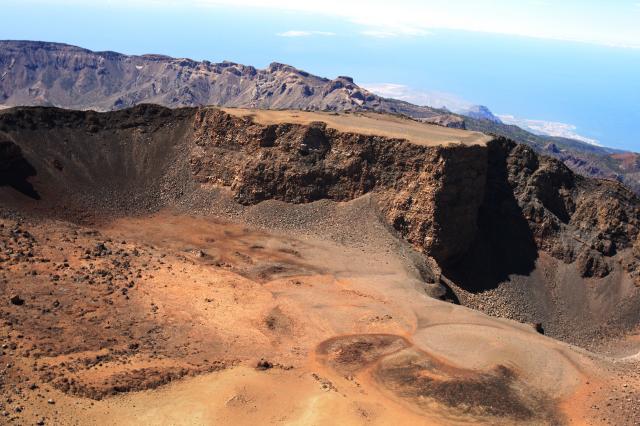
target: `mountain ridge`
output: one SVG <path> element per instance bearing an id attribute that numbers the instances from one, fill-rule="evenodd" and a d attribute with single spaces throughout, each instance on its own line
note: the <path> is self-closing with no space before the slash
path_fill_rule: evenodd
<path id="1" fill-rule="evenodd" d="M 142 103 L 154 103 L 169 107 L 212 105 L 234 107 L 341 111 L 362 109 L 407 115 L 421 120 L 452 127 L 463 127 L 463 120 L 444 111 L 380 97 L 356 85 L 351 77 L 339 76 L 332 80 L 316 76 L 286 64 L 272 62 L 265 70 L 229 61 L 217 63 L 154 54 L 146 55 L 126 55 L 111 51 L 99 52 L 64 44 L 22 41 L 0 41 L 0 102 L 8 106 L 33 105 L 104 111 L 122 109 Z"/>
<path id="2" fill-rule="evenodd" d="M 586 176 L 620 181 L 640 195 L 640 162 L 628 159 L 637 155 L 624 151 L 597 147 L 571 139 L 537 135 L 494 119 L 488 108 L 480 106 L 464 115 L 376 95 L 354 83 L 351 77 L 339 76 L 334 79 L 319 77 L 289 65 L 275 62 L 263 69 L 227 61 L 216 63 L 156 54 L 128 55 L 111 51 L 95 52 L 84 48 L 61 43 L 0 40 L 0 107 L 15 106 L 55 106 L 72 109 L 119 110 L 142 103 L 154 103 L 169 107 L 214 105 L 219 106 L 268 109 L 294 109 L 318 111 L 371 111 L 405 115 L 418 120 L 449 127 L 480 131 L 506 137 L 533 147 L 537 151 L 561 160 L 573 170 Z"/>

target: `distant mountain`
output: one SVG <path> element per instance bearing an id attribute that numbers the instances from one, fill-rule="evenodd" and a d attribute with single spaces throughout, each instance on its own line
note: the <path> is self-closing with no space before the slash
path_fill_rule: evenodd
<path id="1" fill-rule="evenodd" d="M 464 128 L 497 134 L 531 146 L 539 152 L 559 159 L 574 170 L 584 175 L 621 181 L 640 194 L 640 162 L 636 154 L 599 147 L 570 139 L 536 135 L 515 126 L 503 124 L 486 106 L 476 106 L 463 111 L 464 115 L 454 114 L 446 110 L 416 105 L 403 101 L 381 97 L 355 84 L 352 78 L 343 76 L 332 79 L 318 77 L 288 65 L 273 63 L 264 70 L 231 62 L 216 63 L 157 55 L 130 56 L 114 52 L 96 52 L 65 44 L 28 41 L 0 41 L 0 107 L 24 105 L 58 106 L 71 109 L 118 110 L 142 103 L 155 103 L 170 107 L 212 105 L 277 109 L 325 110 L 333 111 L 364 110 L 401 114 L 423 121 L 450 127 Z"/>
<path id="2" fill-rule="evenodd" d="M 463 115 L 475 119 L 482 120 L 486 120 L 501 124 L 502 122 L 498 117 L 493 114 L 489 108 L 483 105 L 475 105 L 461 111 L 459 112 Z"/>
<path id="3" fill-rule="evenodd" d="M 287 65 L 272 62 L 265 70 L 230 62 L 214 63 L 182 58 L 178 59 L 160 55 L 129 56 L 113 52 L 96 52 L 73 46 L 55 43 L 23 41 L 0 41 L 0 103 L 7 106 L 28 105 L 54 106 L 77 109 L 93 109 L 102 111 L 122 109 L 141 103 L 154 103 L 170 107 L 212 105 L 276 109 L 326 110 L 340 111 L 362 109 L 401 114 L 451 127 L 463 127 L 463 120 L 444 111 L 414 105 L 406 102 L 383 98 L 357 86 L 350 77 L 341 76 L 332 80 L 315 76 Z"/>

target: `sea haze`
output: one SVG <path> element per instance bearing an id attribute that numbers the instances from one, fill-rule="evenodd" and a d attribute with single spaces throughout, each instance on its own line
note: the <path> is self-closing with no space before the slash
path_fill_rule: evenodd
<path id="1" fill-rule="evenodd" d="M 399 35 L 329 17 L 296 13 L 269 13 L 217 7 L 189 8 L 174 6 L 128 8 L 126 14 L 115 8 L 95 6 L 53 7 L 41 3 L 26 17 L 21 2 L 9 1 L 3 8 L 3 24 L 0 31 L 1 39 L 26 39 L 63 42 L 97 50 L 114 50 L 130 54 L 155 53 L 217 61 L 225 59 L 262 67 L 273 61 L 284 62 L 323 76 L 351 75 L 361 85 L 397 84 L 406 86 L 412 91 L 445 93 L 475 104 L 485 104 L 496 114 L 513 116 L 518 119 L 555 122 L 573 126 L 576 134 L 608 146 L 640 152 L 640 49 L 613 47 L 560 41 L 435 29 L 427 33 Z"/>

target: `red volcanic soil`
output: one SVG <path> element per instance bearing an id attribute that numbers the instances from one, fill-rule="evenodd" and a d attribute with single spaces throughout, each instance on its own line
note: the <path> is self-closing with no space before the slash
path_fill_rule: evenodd
<path id="1" fill-rule="evenodd" d="M 169 110 L 149 106 L 114 113 L 68 112 L 52 109 L 8 110 L 0 118 L 0 236 L 0 424 L 425 424 L 576 424 L 639 424 L 640 418 L 637 324 L 637 198 L 614 184 L 582 180 L 554 161 L 503 140 L 478 145 L 413 143 L 402 138 L 360 134 L 311 123 L 260 123 L 208 109 Z M 412 121 L 406 134 L 426 134 Z M 344 125 L 344 117 L 327 122 Z"/>

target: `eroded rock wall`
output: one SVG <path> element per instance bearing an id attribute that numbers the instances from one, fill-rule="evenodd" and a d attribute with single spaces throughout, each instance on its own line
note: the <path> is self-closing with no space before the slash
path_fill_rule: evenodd
<path id="1" fill-rule="evenodd" d="M 498 139 L 489 144 L 490 155 L 496 159 L 503 159 L 507 175 L 507 179 L 524 218 L 528 222 L 532 237 L 539 249 L 566 263 L 576 262 L 583 277 L 604 277 L 611 271 L 614 262 L 619 261 L 630 271 L 635 270 L 637 252 L 640 245 L 638 239 L 640 232 L 640 199 L 620 183 L 612 181 L 589 179 L 575 174 L 560 161 L 534 153 L 531 148 L 503 139 Z M 619 257 L 618 253 L 629 255 Z"/>
<path id="2" fill-rule="evenodd" d="M 305 203 L 323 199 L 347 201 L 372 192 L 387 223 L 415 246 L 449 269 L 465 270 L 471 277 L 466 281 L 481 288 L 501 282 L 513 274 L 527 275 L 533 268 L 540 250 L 565 263 L 575 263 L 584 278 L 607 276 L 618 264 L 638 279 L 640 247 L 640 199 L 619 183 L 578 177 L 559 161 L 537 154 L 528 147 L 497 137 L 486 146 L 422 146 L 402 140 L 337 131 L 317 122 L 311 125 L 281 124 L 264 125 L 211 108 L 186 108 L 174 110 L 147 105 L 130 109 L 102 114 L 89 111 L 67 111 L 54 108 L 20 108 L 0 113 L 0 135 L 5 158 L 20 158 L 24 163 L 1 166 L 5 169 L 31 167 L 19 182 L 3 182 L 35 198 L 42 194 L 42 204 L 52 204 L 56 210 L 69 205 L 94 212 L 151 210 L 170 205 L 194 187 L 211 185 L 228 187 L 238 202 L 247 205 L 271 199 L 294 203 Z"/>
<path id="3" fill-rule="evenodd" d="M 477 214 L 482 198 L 486 179 L 487 149 L 481 146 L 420 146 L 401 140 L 339 132 L 320 123 L 308 126 L 288 124 L 266 125 L 256 124 L 249 119 L 231 116 L 219 110 L 199 110 L 194 122 L 194 144 L 191 165 L 193 173 L 199 183 L 229 186 L 240 203 L 251 204 L 270 199 L 301 203 L 324 199 L 347 201 L 373 191 L 388 222 L 412 243 L 439 261 L 449 261 L 464 252 L 475 236 Z"/>

